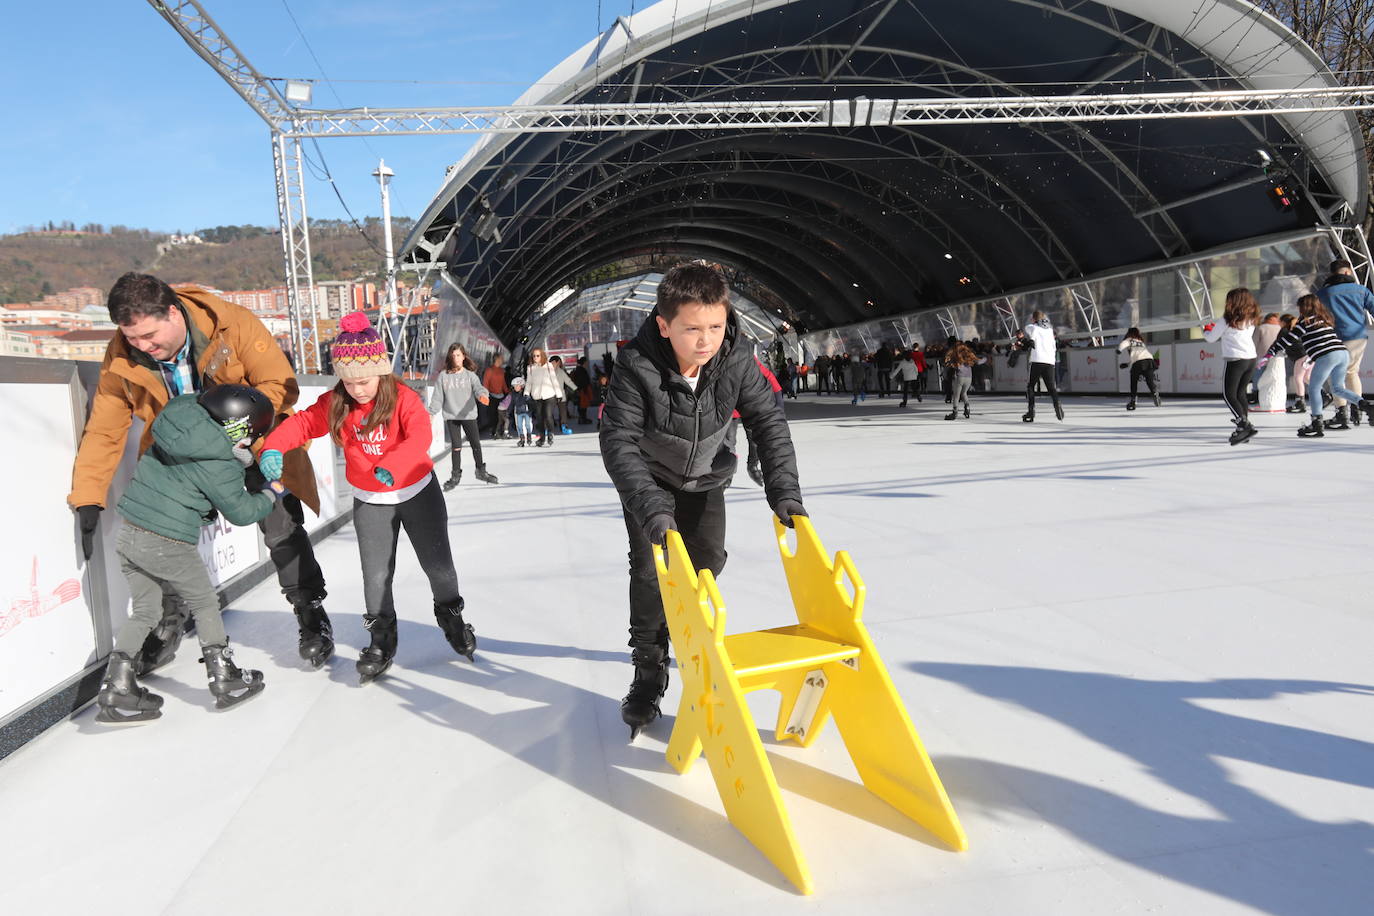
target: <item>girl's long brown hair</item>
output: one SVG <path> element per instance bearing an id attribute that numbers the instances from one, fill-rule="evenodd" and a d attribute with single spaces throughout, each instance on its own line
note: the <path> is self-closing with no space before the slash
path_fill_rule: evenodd
<path id="1" fill-rule="evenodd" d="M 1298 298 L 1297 305 L 1300 319 L 1315 318 L 1320 324 L 1333 325 L 1333 317 L 1326 307 L 1316 295 L 1308 294 Z"/>
<path id="2" fill-rule="evenodd" d="M 475 371 L 475 365 L 469 356 L 465 348 L 459 343 L 454 343 L 448 348 L 444 362 L 444 371 L 449 372 L 457 371 L 453 364 L 453 358 L 456 351 L 462 354 L 462 367 L 470 371 Z"/>
<path id="3" fill-rule="evenodd" d="M 389 422 L 395 412 L 399 398 L 400 381 L 395 374 L 381 376 L 376 396 L 373 401 L 373 408 L 362 427 L 360 432 L 367 434 Z M 348 393 L 341 380 L 333 390 L 327 418 L 331 438 L 336 445 L 343 446 L 342 432 L 345 420 L 349 413 L 359 405 Z"/>
<path id="4" fill-rule="evenodd" d="M 960 342 L 954 346 L 950 352 L 950 361 L 959 366 L 970 366 L 977 362 L 978 358 L 971 348 L 966 343 Z"/>
<path id="5" fill-rule="evenodd" d="M 1230 327 L 1239 329 L 1256 326 L 1259 321 L 1260 313 L 1258 304 L 1250 290 L 1246 288 L 1236 288 L 1229 291 L 1226 297 L 1223 318 Z"/>

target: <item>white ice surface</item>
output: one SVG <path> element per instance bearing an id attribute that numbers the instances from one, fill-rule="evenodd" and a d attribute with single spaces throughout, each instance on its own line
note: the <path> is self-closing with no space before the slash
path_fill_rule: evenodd
<path id="1" fill-rule="evenodd" d="M 942 422 L 942 404 L 898 411 L 893 400 L 789 402 L 807 505 L 828 548 L 850 550 L 868 587 L 867 622 L 969 835 L 969 851 L 952 853 L 861 788 L 833 727 L 809 750 L 772 743 L 773 695 L 750 697 L 817 889 L 805 900 L 725 821 L 705 762 L 680 777 L 662 759 L 671 717 L 628 746 L 617 703 L 627 684 L 625 530 L 592 433 L 560 438 L 551 451 L 488 442 L 487 462 L 503 483 L 487 487 L 468 478 L 448 499 L 455 558 L 479 645 L 476 665 L 455 658 L 432 621 L 428 588 L 407 545 L 398 557 L 399 657 L 388 677 L 360 690 L 352 664 L 365 639 L 352 528 L 319 546 L 339 649 L 326 671 L 307 671 L 295 656 L 296 625 L 272 581 L 241 598 L 225 618 L 241 662 L 265 670 L 269 689 L 233 712 L 215 713 L 192 644 L 147 684 L 167 698 L 163 719 L 140 728 L 102 729 L 89 708 L 0 763 L 0 914 L 557 912 L 561 913 L 833 912 L 973 914 L 1368 914 L 1374 911 L 1374 628 L 1369 595 L 1374 431 L 1364 427 L 1309 443 L 1292 435 L 1302 417 L 1260 416 L 1261 436 L 1234 449 L 1218 402 L 1185 401 L 1125 413 L 1117 400 L 1067 400 L 1067 420 L 1021 424 L 1015 399 L 977 399 L 973 421 Z M 786 623 L 791 618 L 762 493 L 741 474 L 728 496 L 730 561 L 721 582 L 733 632 Z M 676 710 L 676 677 L 664 709 Z"/>

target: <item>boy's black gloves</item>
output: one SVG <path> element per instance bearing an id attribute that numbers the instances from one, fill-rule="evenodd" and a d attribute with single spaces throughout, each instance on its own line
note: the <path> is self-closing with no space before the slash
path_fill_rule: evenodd
<path id="1" fill-rule="evenodd" d="M 75 511 L 77 515 L 81 537 L 82 548 L 85 560 L 89 561 L 93 553 L 94 539 L 94 534 L 99 525 L 99 518 L 102 508 L 95 505 L 76 506 Z"/>
<path id="2" fill-rule="evenodd" d="M 673 516 L 665 513 L 660 513 L 651 516 L 644 526 L 645 533 L 651 543 L 656 546 L 664 546 L 666 542 L 666 533 L 670 530 L 676 530 L 675 520 Z"/>
<path id="3" fill-rule="evenodd" d="M 794 499 L 786 498 L 779 501 L 774 508 L 775 513 L 782 523 L 789 528 L 793 527 L 792 516 L 808 516 L 808 514 L 800 501 Z"/>

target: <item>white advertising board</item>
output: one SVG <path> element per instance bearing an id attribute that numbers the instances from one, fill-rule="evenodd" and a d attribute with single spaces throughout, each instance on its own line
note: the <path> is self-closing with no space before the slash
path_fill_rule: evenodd
<path id="1" fill-rule="evenodd" d="M 1067 351 L 1068 371 L 1064 386 L 1069 391 L 1076 393 L 1114 393 L 1118 391 L 1117 353 L 1110 349 L 1071 349 Z"/>
<path id="2" fill-rule="evenodd" d="M 1367 344 L 1361 361 L 1360 378 L 1362 384 L 1361 393 L 1374 391 L 1374 347 Z"/>
<path id="3" fill-rule="evenodd" d="M 1000 354 L 996 355 L 992 358 L 993 372 L 993 386 L 995 390 L 1009 392 L 1024 392 L 1029 380 L 1029 369 L 1028 354 L 1023 352 L 1018 355 L 1016 366 L 1008 366 L 1008 357 Z"/>
<path id="4" fill-rule="evenodd" d="M 97 656 L 89 593 L 73 515 L 65 506 L 77 436 L 73 428 L 70 387 L 63 384 L 30 384 L 0 383 L 0 398 L 24 408 L 9 412 L 6 431 L 12 443 L 23 443 L 23 484 L 7 488 L 5 509 L 11 526 L 6 550 L 0 552 L 0 677 L 0 719 L 23 707 L 93 662 Z"/>
<path id="5" fill-rule="evenodd" d="M 1224 376 L 1224 363 L 1221 357 L 1220 341 L 1216 343 L 1200 342 L 1177 343 L 1173 345 L 1175 390 L 1180 393 L 1207 394 L 1220 394 Z"/>
<path id="6" fill-rule="evenodd" d="M 249 570 L 261 559 L 257 525 L 235 526 L 220 516 L 210 524 L 202 527 L 197 548 L 209 574 L 211 585 L 218 587 L 240 573 Z"/>
<path id="7" fill-rule="evenodd" d="M 317 516 L 308 507 L 304 507 L 305 527 L 308 532 L 312 532 L 335 517 L 341 511 L 340 506 L 347 505 L 348 501 L 338 496 L 340 470 L 336 466 L 337 450 L 328 435 L 311 441 L 308 451 L 314 472 L 320 504 L 320 511 Z M 296 406 L 298 410 L 308 408 L 332 388 L 328 386 L 307 385 L 302 387 Z"/>

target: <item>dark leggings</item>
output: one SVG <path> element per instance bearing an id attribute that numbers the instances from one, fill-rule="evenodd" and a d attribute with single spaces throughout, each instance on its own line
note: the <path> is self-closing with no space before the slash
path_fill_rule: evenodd
<path id="1" fill-rule="evenodd" d="M 404 528 L 423 572 L 428 577 L 434 603 L 448 605 L 456 603 L 460 596 L 449 540 L 446 505 L 437 480 L 431 474 L 427 486 L 409 500 L 395 505 L 365 503 L 355 498 L 353 521 L 361 559 L 364 605 L 368 616 L 395 619 L 392 587 L 396 563 L 396 551 L 400 529 Z"/>
<path id="2" fill-rule="evenodd" d="M 547 398 L 534 401 L 534 421 L 536 433 L 542 437 L 552 438 L 555 426 L 561 423 L 561 416 L 558 410 L 558 401 L 554 398 Z"/>
<path id="3" fill-rule="evenodd" d="M 1130 392 L 1132 399 L 1136 398 L 1140 379 L 1144 378 L 1149 391 L 1153 396 L 1157 391 L 1157 387 L 1154 364 L 1154 360 L 1142 360 L 1133 361 L 1130 367 Z"/>
<path id="4" fill-rule="evenodd" d="M 1037 382 L 1043 385 L 1055 406 L 1059 406 L 1059 397 L 1055 381 L 1054 365 L 1031 361 L 1027 387 L 1027 399 L 1030 412 L 1034 413 L 1035 403 L 1035 390 Z"/>
<path id="5" fill-rule="evenodd" d="M 471 448 L 476 466 L 481 468 L 484 464 L 477 418 L 463 420 L 445 420 L 452 452 L 452 469 L 455 475 L 461 471 L 461 450 L 463 437 L 465 434 Z"/>
<path id="6" fill-rule="evenodd" d="M 1223 396 L 1234 417 L 1237 424 L 1248 423 L 1248 413 L 1247 390 L 1257 359 L 1225 359 Z"/>

